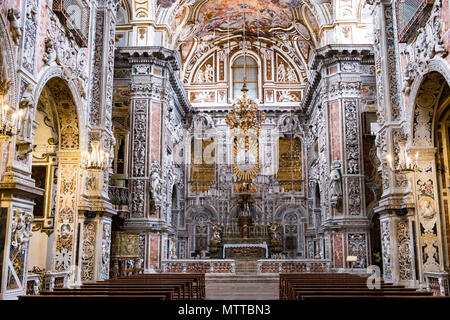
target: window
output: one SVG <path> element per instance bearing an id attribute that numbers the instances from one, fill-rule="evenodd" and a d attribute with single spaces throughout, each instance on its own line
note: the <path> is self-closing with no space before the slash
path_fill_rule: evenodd
<path id="1" fill-rule="evenodd" d="M 54 0 L 53 3 L 52 8 L 58 17 L 62 25 L 68 29 L 71 32 L 79 46 L 86 47 L 88 43 L 89 25 L 89 7 L 84 3 L 80 0 Z"/>
<path id="2" fill-rule="evenodd" d="M 253 58 L 246 56 L 245 61 L 243 56 L 236 59 L 232 66 L 233 80 L 233 98 L 239 98 L 243 96 L 241 90 L 243 86 L 244 82 L 244 76 L 246 73 L 246 82 L 248 90 L 247 97 L 257 99 L 258 97 L 258 77 L 257 79 L 258 71 L 258 67 L 256 62 Z M 245 70 L 243 69 L 245 65 Z"/>
<path id="3" fill-rule="evenodd" d="M 409 38 L 420 26 L 423 19 L 427 17 L 434 2 L 435 1 L 429 0 L 400 0 L 396 2 L 397 26 L 399 42 L 406 42 Z"/>

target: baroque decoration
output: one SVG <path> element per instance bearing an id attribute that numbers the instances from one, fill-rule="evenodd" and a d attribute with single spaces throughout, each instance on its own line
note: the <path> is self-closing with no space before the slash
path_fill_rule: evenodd
<path id="1" fill-rule="evenodd" d="M 0 175 L 2 251 L 0 299 L 14 299 L 24 294 L 92 281 L 106 280 L 131 273 L 240 273 L 252 269 L 254 273 L 324 272 L 363 273 L 379 265 L 383 282 L 425 288 L 427 283 L 434 294 L 448 294 L 449 223 L 448 214 L 448 106 L 450 87 L 449 27 L 446 23 L 449 0 L 437 0 L 427 3 L 367 1 L 247 0 L 149 0 L 53 1 L 52 5 L 39 0 L 0 1 Z"/>

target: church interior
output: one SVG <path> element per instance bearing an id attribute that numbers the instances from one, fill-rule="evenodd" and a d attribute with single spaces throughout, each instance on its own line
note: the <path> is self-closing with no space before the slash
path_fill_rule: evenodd
<path id="1" fill-rule="evenodd" d="M 354 296 L 382 299 L 435 298 L 449 296 L 450 246 L 450 0 L 0 0 L 0 300 L 126 299 L 134 296 L 143 299 L 260 299 L 277 300 L 344 299 Z"/>

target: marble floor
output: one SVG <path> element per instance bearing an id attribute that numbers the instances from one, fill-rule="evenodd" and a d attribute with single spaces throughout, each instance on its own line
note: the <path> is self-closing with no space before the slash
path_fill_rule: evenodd
<path id="1" fill-rule="evenodd" d="M 205 280 L 206 300 L 279 300 L 279 275 L 258 275 L 255 273 L 239 273 L 237 274 L 206 274 Z"/>

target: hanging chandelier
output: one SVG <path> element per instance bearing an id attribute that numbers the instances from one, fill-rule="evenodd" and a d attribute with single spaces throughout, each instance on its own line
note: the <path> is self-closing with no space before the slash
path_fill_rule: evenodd
<path id="1" fill-rule="evenodd" d="M 246 96 L 248 91 L 245 82 L 241 90 L 243 94 L 242 98 L 238 98 L 234 104 L 233 102 L 232 108 L 228 114 L 225 119 L 227 125 L 232 129 L 239 129 L 245 132 L 251 129 L 259 130 L 261 122 L 263 122 L 265 118 L 264 112 L 259 112 L 258 105 L 256 101 Z"/>
<path id="2" fill-rule="evenodd" d="M 92 149 L 90 152 L 82 152 L 81 163 L 81 168 L 85 169 L 89 171 L 105 171 L 109 166 L 109 153 L 104 151 L 100 149 L 99 141 L 91 141 Z"/>
<path id="3" fill-rule="evenodd" d="M 260 124 L 264 121 L 265 117 L 264 112 L 259 112 L 257 102 L 253 99 L 246 96 L 248 91 L 246 83 L 246 49 L 245 26 L 245 12 L 244 15 L 243 34 L 244 42 L 243 40 L 244 62 L 244 82 L 241 91 L 243 93 L 242 98 L 238 98 L 233 104 L 231 110 L 225 118 L 226 124 L 232 129 L 241 129 L 244 133 L 252 129 L 256 130 L 259 133 Z"/>

